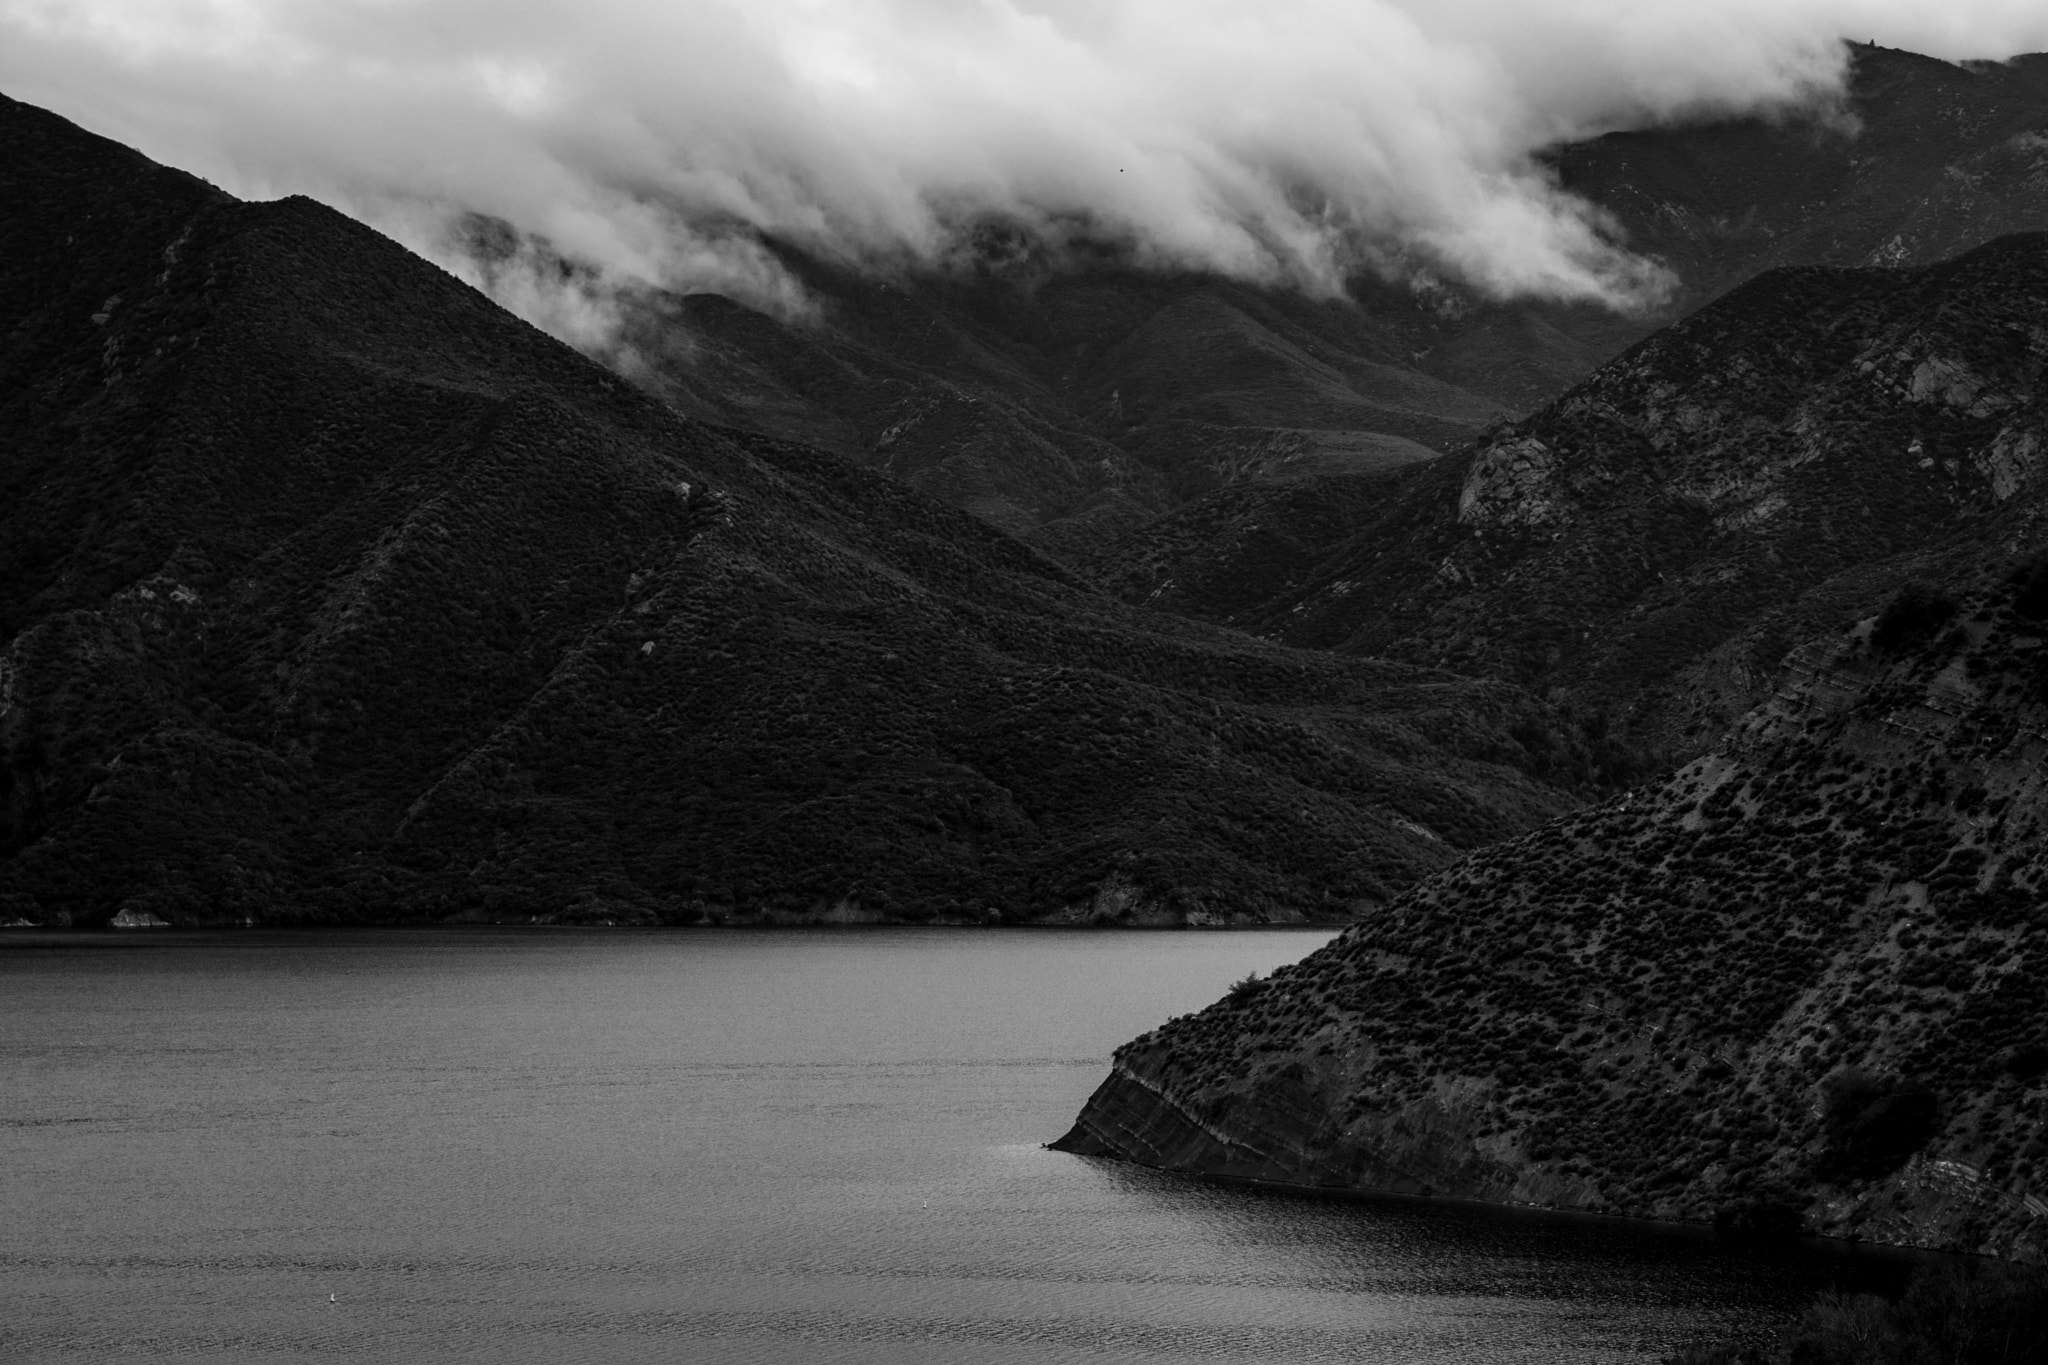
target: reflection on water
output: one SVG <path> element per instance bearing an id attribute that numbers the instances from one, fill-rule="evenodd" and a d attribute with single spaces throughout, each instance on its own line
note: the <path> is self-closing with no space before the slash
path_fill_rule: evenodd
<path id="1" fill-rule="evenodd" d="M 1719 1324 L 1792 1305 L 1825 1279 L 1892 1273 L 1835 1256 L 1732 1257 L 1706 1238 L 1604 1221 L 1543 1218 L 1423 1201 L 1324 1202 L 1224 1188 L 1046 1151 L 1100 1078 L 1115 1044 L 1320 944 L 1326 935 L 870 930 L 682 933 L 438 931 L 0 939 L 0 1273 L 9 1289 L 0 1356 L 11 1359 L 376 1357 L 407 1360 L 784 1362 L 1637 1361 Z"/>

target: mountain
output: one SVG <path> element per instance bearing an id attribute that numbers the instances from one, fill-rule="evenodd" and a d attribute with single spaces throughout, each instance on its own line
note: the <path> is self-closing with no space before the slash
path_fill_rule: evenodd
<path id="1" fill-rule="evenodd" d="M 807 441 L 888 473 L 1056 553 L 1072 556 L 1216 488 L 1247 481 L 1377 472 L 1432 458 L 1510 410 L 1502 402 L 1420 373 L 1411 360 L 1431 317 L 1403 292 L 1378 310 L 1205 276 L 1160 274 L 1135 267 L 1050 260 L 1024 242 L 1010 254 L 948 272 L 881 278 L 781 249 L 779 258 L 804 287 L 812 313 L 783 321 L 719 296 L 630 295 L 613 363 L 668 402 L 705 420 Z"/>
<path id="2" fill-rule="evenodd" d="M 0 661 L 0 920 L 85 923 L 447 919 L 702 921 L 854 919 L 1172 922 L 1349 917 L 1470 849 L 1572 808 L 1592 776 L 1588 749 L 1549 709 L 1515 686 L 1289 648 L 1121 604 L 994 527 L 825 450 L 685 417 L 366 228 L 302 198 L 250 205 L 28 106 L 0 100 Z"/>
<path id="3" fill-rule="evenodd" d="M 1834 1236 L 2041 1260 L 2048 1254 L 2048 1027 L 2041 988 L 2048 946 L 2048 557 L 1954 590 L 1911 584 L 1853 630 L 1796 651 L 1777 693 L 1714 748 L 1661 785 L 1622 795 L 1469 857 L 1305 959 L 1124 1046 L 1063 1147 L 1183 1171 L 1309 1186 L 1386 1189 L 1694 1222 L 1757 1235 L 1804 1228 Z"/>
<path id="4" fill-rule="evenodd" d="M 638 298 L 617 349 L 627 371 L 682 408 L 710 420 L 806 441 L 886 471 L 1126 587 L 1160 547 L 1148 524 L 1195 501 L 1278 482 L 1330 487 L 1462 448 L 1494 419 L 1528 414 L 1623 350 L 1763 271 L 1786 266 L 1928 265 L 2012 231 L 2048 229 L 2048 57 L 1958 65 L 1893 50 L 1855 46 L 1843 104 L 1794 118 L 1721 120 L 1618 133 L 1557 148 L 1547 157 L 1560 183 L 1603 208 L 1628 246 L 1667 265 L 1675 285 L 1668 299 L 1635 314 L 1541 300 L 1494 301 L 1422 271 L 1398 280 L 1353 279 L 1346 298 L 1322 300 L 1209 276 L 1140 270 L 1107 248 L 1051 256 L 1027 236 L 990 223 L 940 270 L 905 270 L 885 279 L 770 243 L 805 294 L 809 312 L 778 318 L 711 295 Z M 501 232 L 467 244 L 483 260 L 538 248 Z"/>
<path id="5" fill-rule="evenodd" d="M 2044 371 L 2048 358 L 2048 235 L 2005 237 L 1948 262 L 1916 269 L 1787 269 L 1768 272 L 1640 344 L 1525 420 L 1498 424 L 1465 454 L 1382 479 L 1342 500 L 1305 490 L 1278 508 L 1245 495 L 1206 500 L 1163 519 L 1092 566 L 1133 600 L 1221 620 L 1294 644 L 1418 661 L 1521 682 L 1611 726 L 1637 749 L 1689 757 L 1759 699 L 1791 644 L 1875 609 L 1900 582 L 2015 552 L 2040 538 L 2044 504 Z"/>
<path id="6" fill-rule="evenodd" d="M 2048 959 L 2048 604 L 2041 379 L 2048 362 L 2048 235 L 1981 235 L 2040 222 L 2042 61 L 1963 68 L 1864 50 L 1855 73 L 1859 137 L 1752 124 L 1622 135 L 1559 154 L 1566 181 L 1608 202 L 1695 287 L 1773 265 L 1448 458 L 1337 485 L 1220 489 L 1094 551 L 1081 565 L 1130 600 L 1232 623 L 1280 641 L 1497 675 L 1539 689 L 1610 746 L 1609 770 L 1670 775 L 1497 845 L 1426 881 L 1306 960 L 1127 1044 L 1061 1147 L 1187 1172 L 1300 1186 L 1392 1190 L 1703 1223 L 1751 1237 L 1798 1231 L 2037 1260 L 2048 1258 L 2048 1024 L 2038 983 Z"/>
<path id="7" fill-rule="evenodd" d="M 1765 269 L 1799 265 L 1902 266 L 1933 264 L 2000 236 L 2048 227 L 2048 54 L 2028 54 L 2003 62 L 1953 63 L 1900 50 L 1851 44 L 1847 87 L 1840 105 L 1800 118 L 1722 120 L 1660 129 L 1622 131 L 1560 148 L 1550 157 L 1562 184 L 1618 217 L 1632 247 L 1666 262 L 1681 278 L 1672 310 L 1689 310 Z"/>

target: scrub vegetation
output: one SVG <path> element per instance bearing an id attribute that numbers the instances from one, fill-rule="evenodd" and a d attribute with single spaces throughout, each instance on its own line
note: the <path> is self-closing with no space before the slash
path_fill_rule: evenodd
<path id="1" fill-rule="evenodd" d="M 1287 1115 L 1297 1155 L 1261 1129 L 1232 1137 L 1314 1184 L 1370 1155 L 1436 1190 L 1710 1224 L 1739 1237 L 1799 1231 L 2040 1258 L 2048 1174 L 2048 1023 L 2039 982 L 2048 971 L 2048 740 L 2048 563 L 2034 559 L 1971 591 L 1909 586 L 1854 631 L 1797 652 L 1779 696 L 1669 781 L 1610 799 L 1467 857 L 1302 962 L 1125 1047 L 1117 1065 L 1233 1134 L 1233 1115 Z"/>
<path id="2" fill-rule="evenodd" d="M 174 923 L 458 919 L 688 923 L 761 920 L 1208 922 L 1352 918 L 1467 850 L 1527 828 L 1590 795 L 1595 773 L 1573 724 L 1515 685 L 1297 650 L 1120 603 L 986 522 L 814 446 L 686 418 L 369 230 L 304 199 L 247 205 L 38 110 L 0 103 L 0 315 L 15 320 L 0 357 L 0 921 L 95 924 L 124 912 Z"/>

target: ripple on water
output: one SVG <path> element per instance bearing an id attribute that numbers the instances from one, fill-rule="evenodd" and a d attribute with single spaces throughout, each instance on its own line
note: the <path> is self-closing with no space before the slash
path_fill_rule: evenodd
<path id="1" fill-rule="evenodd" d="M 1190 1361 L 1641 1362 L 1681 1339 L 1788 1306 L 1831 1275 L 1886 1274 L 1830 1257 L 1743 1261 L 1705 1240 L 1592 1220 L 1538 1219 L 1424 1201 L 1329 1202 L 1216 1186 L 1046 1150 L 1105 1071 L 1114 1045 L 1319 945 L 1328 935 L 919 931 L 624 933 L 379 932 L 178 936 L 125 952 L 0 949 L 11 1027 L 0 1043 L 0 1170 L 8 1171 L 0 1257 L 10 1299 L 0 1354 L 23 1359 L 650 1361 L 833 1363 Z"/>

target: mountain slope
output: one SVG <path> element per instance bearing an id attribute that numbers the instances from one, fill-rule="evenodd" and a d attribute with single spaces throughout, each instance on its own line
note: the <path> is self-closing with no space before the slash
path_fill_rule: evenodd
<path id="1" fill-rule="evenodd" d="M 1677 285 L 1666 305 L 1636 317 L 1538 302 L 1492 305 L 1445 290 L 1429 325 L 1407 328 L 1415 368 L 1533 415 L 1618 353 L 1769 270 L 1804 266 L 1927 267 L 2007 233 L 2048 228 L 2048 57 L 1959 65 L 1878 48 L 1856 47 L 1846 104 L 1831 117 L 1771 121 L 1748 119 L 1619 133 L 1559 148 L 1552 158 L 1562 183 L 1611 212 L 1632 247 L 1669 265 Z M 1447 522 L 1466 471 L 1466 449 L 1437 443 L 1462 463 L 1423 478 L 1414 502 L 1389 502 L 1391 484 L 1367 494 L 1330 475 L 1375 471 L 1284 471 L 1311 484 L 1280 503 L 1238 480 L 1204 491 L 1155 520 L 1076 550 L 1074 561 L 1131 600 L 1324 644 L 1358 633 L 1366 649 L 1412 629 L 1391 619 L 1407 607 L 1409 587 L 1450 552 L 1451 542 L 1409 548 L 1429 560 L 1397 583 L 1360 563 L 1418 523 Z M 1657 720 L 1652 743 L 1685 753 L 1709 736 L 1755 694 L 1740 694 L 1698 716 Z M 1621 527 L 1633 553 L 1656 562 L 1660 542 L 1690 534 L 1683 514 L 1672 525 Z M 1396 289 L 1360 287 L 1361 309 L 1389 322 L 1412 313 L 1415 300 Z M 1538 644 L 1536 664 L 1495 658 L 1491 642 L 1481 642 L 1465 667 L 1542 670 L 1552 642 Z M 1795 337 L 1775 352 L 1760 336 L 1750 359 L 1769 370 L 1783 352 L 1808 349 L 1815 329 L 1795 318 Z M 1764 678 L 1775 658 L 1756 661 L 1738 649 L 1714 665 L 1723 676 Z M 1754 328 L 1778 325 L 1768 287 L 1750 289 Z M 1321 586 L 1359 597 L 1346 603 L 1304 605 L 1292 592 Z M 1349 541 L 1357 543 L 1317 580 L 1317 562 Z M 1796 371 L 1768 379 L 1781 390 L 1809 380 Z M 1197 527 L 1221 527 L 1220 542 L 1189 536 Z M 1264 614 L 1251 602 L 1261 587 L 1275 599 Z M 1284 571 L 1271 553 L 1275 541 L 1288 545 Z M 1626 704 L 1608 688 L 1599 705 Z M 1759 636 L 1768 657 L 1777 633 Z"/>
<path id="2" fill-rule="evenodd" d="M 1797 265 L 1927 265 L 2011 231 L 2048 229 L 2048 59 L 1962 66 L 1875 47 L 1856 47 L 1844 108 L 1804 118 L 1728 120 L 1620 133 L 1558 148 L 1551 158 L 1561 183 L 1605 209 L 1631 248 L 1665 262 L 1676 281 L 1670 298 L 1636 315 L 1543 300 L 1491 301 L 1421 272 L 1400 280 L 1354 279 L 1349 299 L 1319 301 L 1211 277 L 1137 270 L 1108 249 L 1053 258 L 1024 235 L 991 223 L 947 268 L 880 280 L 783 249 L 781 256 L 814 305 L 807 318 L 778 320 L 721 299 L 649 300 L 627 331 L 632 373 L 687 409 L 719 421 L 827 446 L 1117 577 L 1116 538 L 1191 501 L 1253 482 L 1364 474 L 1461 445 L 1495 417 L 1528 412 L 1632 344 L 1766 269 Z"/>
<path id="3" fill-rule="evenodd" d="M 1571 806 L 1584 758 L 1543 707 L 1514 687 L 1298 652 L 1120 605 L 995 529 L 826 452 L 687 420 L 364 227 L 302 199 L 249 205 L 11 100 L 0 110 L 0 547 L 0 918 L 95 923 L 124 910 L 175 921 L 441 918 L 1214 920 L 1350 916 L 1457 854 Z"/>
<path id="4" fill-rule="evenodd" d="M 1876 1241 L 2048 1259 L 2048 1023 L 2041 987 L 2048 949 L 2048 568 L 2041 560 L 1965 602 L 1925 587 L 1906 589 L 1856 631 L 1800 651 L 1780 692 L 1713 751 L 1668 780 L 1476 854 L 1298 964 L 1126 1045 L 1063 1146 L 1170 1168 L 1311 1185 L 1428 1191 L 1549 1207 L 1719 1223 L 1732 1230 L 1808 1229 Z"/>
<path id="5" fill-rule="evenodd" d="M 680 407 L 721 423 L 808 440 L 900 477 L 929 493 L 1054 550 L 1078 552 L 1195 496 L 1248 479 L 1378 470 L 1431 457 L 1508 410 L 1500 403 L 1416 371 L 1414 330 L 1428 316 L 1407 301 L 1387 315 L 1222 280 L 1021 259 L 963 274 L 882 281 L 784 253 L 816 304 L 814 316 L 786 323 L 714 296 L 641 300 L 627 333 L 633 377 Z"/>
<path id="6" fill-rule="evenodd" d="M 1694 752 L 1759 697 L 1789 643 L 1871 610 L 1905 578 L 2008 552 L 2039 537 L 2044 495 L 2042 373 L 2048 351 L 2048 236 L 2007 238 L 1941 265 L 1910 271 L 1809 269 L 1768 273 L 1635 348 L 1527 420 L 1499 425 L 1465 457 L 1425 467 L 1365 505 L 1345 538 L 1265 605 L 1210 613 L 1289 642 L 1405 658 L 1523 681 L 1590 711 L 1608 711 L 1640 741 L 1679 754 Z M 1162 606 L 1212 607 L 1169 588 L 1156 597 Z M 1168 559 L 1154 573 L 1186 576 Z"/>
<path id="7" fill-rule="evenodd" d="M 1867 44 L 1849 44 L 1846 88 L 1838 105 L 1783 117 L 1724 119 L 1623 131 L 1558 147 L 1547 156 L 1562 186 L 1606 210 L 1631 249 L 1666 264 L 1676 287 L 1660 306 L 1635 316 L 1535 302 L 1488 308 L 1452 293 L 1447 301 L 1459 320 L 1417 362 L 1428 373 L 1526 411 L 1632 344 L 1767 270 L 1798 266 L 1901 267 L 1931 265 L 2009 234 L 2048 229 L 2048 54 L 2023 55 L 2009 61 L 1956 63 Z"/>
<path id="8" fill-rule="evenodd" d="M 1684 281 L 1674 307 L 1685 311 L 1766 269 L 1797 265 L 1904 266 L 1932 264 L 2004 235 L 2048 227 L 2048 54 L 2029 54 L 2004 62 L 1953 63 L 1893 49 L 1851 44 L 1848 88 L 1840 109 L 1810 120 L 1740 119 L 1675 128 L 1621 132 L 1559 149 L 1553 158 L 1562 184 L 1618 215 L 1635 247 L 1669 262 Z"/>

